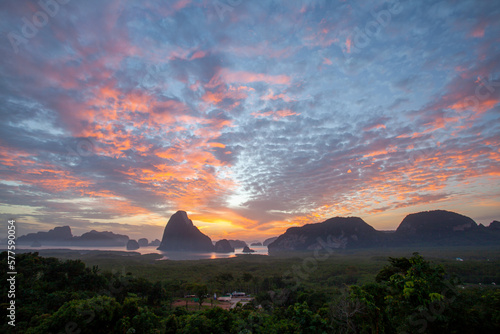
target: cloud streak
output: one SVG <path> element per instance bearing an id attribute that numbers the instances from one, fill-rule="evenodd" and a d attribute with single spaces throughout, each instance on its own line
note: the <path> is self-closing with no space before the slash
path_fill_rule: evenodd
<path id="1" fill-rule="evenodd" d="M 462 1 L 459 5 L 445 1 L 433 4 L 401 2 L 401 7 L 365 47 L 354 53 L 356 27 L 365 27 L 395 5 L 380 1 L 371 7 L 360 1 L 300 3 L 244 2 L 225 12 L 221 19 L 209 1 L 178 1 L 167 5 L 148 0 L 139 4 L 123 2 L 68 2 L 28 41 L 13 47 L 7 35 L 12 31 L 22 34 L 23 17 L 31 18 L 41 9 L 29 1 L 5 1 L 0 4 L 0 26 L 6 34 L 0 45 L 0 117 L 0 196 L 4 212 L 22 221 L 21 232 L 31 232 L 69 223 L 77 232 L 93 226 L 111 226 L 118 232 L 153 238 L 175 210 L 187 210 L 203 231 L 214 238 L 243 236 L 250 239 L 280 234 L 287 228 L 339 215 L 363 216 L 376 227 L 395 228 L 404 214 L 437 206 L 479 218 L 498 215 L 499 201 L 499 130 L 500 76 L 498 8 L 489 2 Z"/>

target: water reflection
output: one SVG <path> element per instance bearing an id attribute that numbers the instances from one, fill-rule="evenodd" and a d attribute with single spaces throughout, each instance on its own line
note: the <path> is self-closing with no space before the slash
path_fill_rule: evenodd
<path id="1" fill-rule="evenodd" d="M 238 249 L 233 253 L 214 253 L 216 252 L 208 253 L 187 252 L 163 251 L 156 251 L 164 256 L 158 260 L 188 260 L 209 259 L 230 258 L 238 256 L 250 256 L 253 254 L 264 255 L 268 255 L 268 251 L 267 247 L 263 246 L 255 246 L 250 248 L 256 251 L 251 254 L 246 254 L 242 253 L 242 249 Z"/>
<path id="2" fill-rule="evenodd" d="M 133 251 L 128 251 L 123 247 L 95 247 L 73 246 L 50 246 L 34 247 L 24 246 L 20 248 L 21 250 L 34 252 L 44 250 L 55 250 L 62 251 L 67 250 L 78 251 L 82 254 L 86 254 L 90 251 L 118 251 L 124 253 L 136 254 L 138 253 L 142 255 L 149 254 L 159 254 L 164 256 L 158 260 L 188 260 L 209 259 L 230 258 L 238 256 L 252 256 L 252 254 L 264 255 L 268 255 L 268 250 L 266 246 L 252 246 L 251 249 L 255 250 L 255 252 L 251 254 L 243 254 L 241 249 L 236 249 L 234 253 L 215 253 L 179 252 L 166 252 L 157 250 L 155 246 L 146 246 Z"/>

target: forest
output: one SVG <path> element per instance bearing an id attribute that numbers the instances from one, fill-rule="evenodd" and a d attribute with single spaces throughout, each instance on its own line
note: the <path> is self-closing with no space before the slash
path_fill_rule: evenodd
<path id="1" fill-rule="evenodd" d="M 281 258 L 262 256 L 246 256 L 228 259 L 189 261 L 159 261 L 143 256 L 139 258 L 98 254 L 83 259 L 64 259 L 41 256 L 37 253 L 25 253 L 16 255 L 17 272 L 16 283 L 16 327 L 10 326 L 5 316 L 0 329 L 3 333 L 232 333 L 500 333 L 500 291 L 493 282 L 500 279 L 498 258 L 486 259 L 489 254 L 461 262 L 441 259 L 414 253 L 403 256 L 368 256 L 362 253 L 330 256 L 321 260 L 306 255 Z M 211 297 L 233 291 L 244 291 L 254 297 L 251 302 L 228 310 L 220 307 L 220 302 Z M 8 308 L 8 284 L 2 284 L 2 309 Z M 2 263 L 7 263 L 7 251 L 0 254 Z M 3 283 L 9 278 L 5 269 L 2 275 Z"/>

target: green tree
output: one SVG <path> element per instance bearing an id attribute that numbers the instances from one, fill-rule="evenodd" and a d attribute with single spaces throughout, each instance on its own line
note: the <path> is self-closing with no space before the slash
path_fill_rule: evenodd
<path id="1" fill-rule="evenodd" d="M 155 282 L 150 288 L 147 295 L 148 296 L 147 300 L 148 304 L 153 305 L 159 305 L 161 302 L 167 298 L 167 294 L 165 289 L 162 287 L 161 282 Z"/>
<path id="2" fill-rule="evenodd" d="M 245 284 L 245 288 L 248 293 L 249 290 L 249 282 L 253 280 L 253 275 L 247 272 L 244 272 L 242 275 L 242 280 Z"/>
<path id="3" fill-rule="evenodd" d="M 299 333 L 327 333 L 330 329 L 328 325 L 326 320 L 321 318 L 318 314 L 316 314 L 309 309 L 308 305 L 305 302 L 301 304 L 297 302 L 295 305 L 289 306 L 285 314 L 287 318 L 294 322 L 300 330 L 299 329 Z"/>
<path id="4" fill-rule="evenodd" d="M 494 333 L 500 333 L 500 289 L 495 287 L 469 287 L 460 290 L 458 297 L 451 305 L 451 317 L 448 323 L 450 332 L 461 333 L 481 334 Z"/>
<path id="5" fill-rule="evenodd" d="M 178 333 L 179 325 L 179 321 L 176 315 L 174 314 L 172 314 L 168 316 L 165 322 L 165 334 L 174 334 Z"/>
<path id="6" fill-rule="evenodd" d="M 195 292 L 193 293 L 197 296 L 199 305 L 199 309 L 201 309 L 202 304 L 205 299 L 208 289 L 206 285 L 204 284 L 196 284 L 196 283 L 188 286 L 189 290 Z"/>
<path id="7" fill-rule="evenodd" d="M 386 281 L 388 288 L 386 299 L 388 315 L 390 320 L 395 326 L 398 331 L 439 333 L 446 329 L 447 315 L 445 311 L 450 309 L 450 305 L 456 297 L 455 279 L 448 279 L 442 266 L 432 264 L 417 253 L 410 258 L 390 259 L 391 266 L 384 268 L 383 272 L 394 271 L 387 281 L 386 274 L 379 281 Z"/>
<path id="8" fill-rule="evenodd" d="M 160 318 L 152 312 L 147 308 L 145 308 L 140 310 L 139 314 L 135 316 L 132 320 L 132 325 L 135 330 L 135 334 L 160 334 Z"/>
<path id="9" fill-rule="evenodd" d="M 385 304 L 384 299 L 386 288 L 377 284 L 366 284 L 361 287 L 354 285 L 348 288 L 348 292 L 343 294 L 339 299 L 334 308 L 334 319 L 336 327 L 339 332 L 352 333 L 385 333 L 384 314 L 384 308 Z"/>
<path id="10" fill-rule="evenodd" d="M 42 321 L 40 325 L 36 327 L 27 330 L 26 334 L 51 333 L 69 332 L 74 333 L 95 333 L 100 334 L 111 333 L 121 313 L 121 306 L 117 303 L 115 299 L 105 296 L 99 296 L 84 300 L 73 300 L 66 303 L 56 312 Z"/>
<path id="11" fill-rule="evenodd" d="M 228 290 L 225 289 L 228 287 L 228 283 L 232 282 L 234 279 L 232 273 L 219 273 L 215 278 L 215 280 L 224 293 Z"/>

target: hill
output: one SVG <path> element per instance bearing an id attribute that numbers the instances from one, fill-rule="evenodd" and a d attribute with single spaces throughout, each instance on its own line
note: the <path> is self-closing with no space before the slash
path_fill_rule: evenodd
<path id="1" fill-rule="evenodd" d="M 492 244 L 498 243 L 500 239 L 500 232 L 495 228 L 496 224 L 492 223 L 488 228 L 479 225 L 471 218 L 454 212 L 443 210 L 434 210 L 432 211 L 426 211 L 410 214 L 405 217 L 395 232 L 392 244 L 397 245 L 419 244 L 423 245 L 442 246 L 462 246 Z"/>
<path id="2" fill-rule="evenodd" d="M 29 233 L 29 234 L 17 238 L 17 243 L 22 244 L 32 244 L 33 242 L 37 242 L 41 244 L 59 244 L 57 243 L 65 244 L 69 244 L 73 239 L 73 237 L 70 226 L 63 226 L 61 227 L 56 227 L 46 232 Z"/>
<path id="3" fill-rule="evenodd" d="M 214 251 L 214 246 L 210 238 L 201 232 L 199 230 L 188 217 L 186 211 L 177 211 L 169 220 L 165 228 L 162 240 L 158 250 L 169 251 L 185 251 L 206 252 L 210 252 Z"/>
<path id="4" fill-rule="evenodd" d="M 308 224 L 301 227 L 294 227 L 290 228 L 282 235 L 278 237 L 275 241 L 268 245 L 269 254 L 286 251 L 315 250 L 325 248 L 345 249 L 346 248 L 360 248 L 382 246 L 385 242 L 386 238 L 386 234 L 376 230 L 361 219 L 357 217 L 337 217 L 326 220 L 325 222 L 314 224 Z"/>
<path id="5" fill-rule="evenodd" d="M 17 242 L 22 245 L 31 245 L 35 243 L 38 243 L 43 246 L 49 245 L 56 246 L 101 246 L 105 247 L 120 246 L 125 246 L 129 240 L 128 236 L 106 231 L 104 232 L 100 232 L 93 230 L 89 232 L 85 233 L 80 236 L 73 236 L 70 226 L 63 226 L 61 227 L 56 227 L 46 232 L 29 233 L 28 235 L 20 236 L 17 240 Z"/>
<path id="6" fill-rule="evenodd" d="M 413 246 L 457 246 L 494 245 L 498 244 L 500 239 L 500 230 L 498 221 L 492 222 L 489 227 L 479 226 L 475 221 L 468 217 L 457 213 L 443 210 L 435 210 L 410 214 L 406 216 L 394 232 L 384 232 L 376 230 L 361 219 L 356 217 L 337 217 L 329 219 L 321 223 L 309 224 L 299 227 L 292 227 L 268 246 L 269 254 L 275 254 L 281 252 L 291 251 L 314 250 L 323 248 L 340 249 L 386 247 Z"/>
<path id="7" fill-rule="evenodd" d="M 93 230 L 83 234 L 79 237 L 74 237 L 72 241 L 72 245 L 83 246 L 90 246 L 97 247 L 101 246 L 105 247 L 122 246 L 126 246 L 127 242 L 129 241 L 129 237 L 125 235 L 117 234 L 107 231 L 101 232 Z"/>

